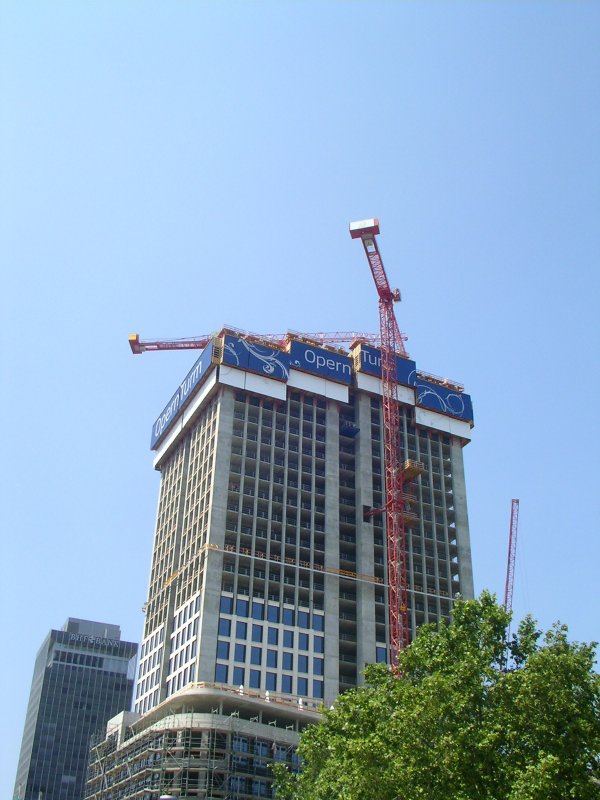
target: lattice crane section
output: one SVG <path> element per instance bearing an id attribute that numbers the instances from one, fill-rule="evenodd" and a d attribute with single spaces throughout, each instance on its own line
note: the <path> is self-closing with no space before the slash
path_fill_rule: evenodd
<path id="1" fill-rule="evenodd" d="M 393 667 L 397 664 L 397 653 L 409 644 L 410 634 L 408 615 L 407 564 L 404 503 L 404 482 L 409 476 L 404 474 L 397 382 L 397 355 L 406 356 L 402 335 L 398 327 L 393 305 L 400 300 L 400 291 L 390 287 L 375 237 L 380 231 L 377 218 L 350 223 L 350 237 L 361 239 L 378 293 L 380 325 L 384 442 L 385 496 L 384 509 L 386 524 L 388 573 L 390 658 Z"/>
<path id="2" fill-rule="evenodd" d="M 255 334 L 234 328 L 225 328 L 219 333 L 227 333 L 256 340 L 262 342 L 269 342 L 278 346 L 284 347 L 291 338 L 298 338 L 317 345 L 338 345 L 360 341 L 379 346 L 379 336 L 371 333 L 351 332 L 333 332 L 299 333 L 291 331 L 284 334 Z M 133 354 L 138 354 L 155 351 L 172 350 L 204 349 L 212 338 L 221 334 L 217 333 L 212 333 L 201 336 L 181 339 L 147 340 L 140 340 L 139 334 L 131 334 L 128 338 L 130 347 Z"/>

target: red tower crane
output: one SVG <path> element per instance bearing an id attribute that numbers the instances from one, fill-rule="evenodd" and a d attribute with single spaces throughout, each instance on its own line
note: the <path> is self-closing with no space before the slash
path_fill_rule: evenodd
<path id="1" fill-rule="evenodd" d="M 511 504 L 511 511 L 508 552 L 506 581 L 505 586 L 504 607 L 507 612 L 511 614 L 512 608 L 516 554 L 519 509 L 519 499 L 512 499 Z M 507 631 L 507 640 L 509 639 L 510 631 L 510 622 Z"/>
<path id="2" fill-rule="evenodd" d="M 370 219 L 349 224 L 351 237 L 361 239 L 368 260 L 379 297 L 384 442 L 385 498 L 384 512 L 386 523 L 388 571 L 390 657 L 392 666 L 396 665 L 398 652 L 409 644 L 408 597 L 406 555 L 405 516 L 404 512 L 405 496 L 403 490 L 405 481 L 416 475 L 410 474 L 403 461 L 397 383 L 397 355 L 406 356 L 402 335 L 398 327 L 393 305 L 400 300 L 400 290 L 390 288 L 375 236 L 380 232 L 378 219 Z"/>

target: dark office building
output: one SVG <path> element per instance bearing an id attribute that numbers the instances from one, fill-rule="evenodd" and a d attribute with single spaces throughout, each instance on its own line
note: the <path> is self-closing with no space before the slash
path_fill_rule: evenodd
<path id="1" fill-rule="evenodd" d="M 108 720 L 131 704 L 137 644 L 120 640 L 120 627 L 115 625 L 69 618 L 61 630 L 51 630 L 38 652 L 35 665 L 15 785 L 14 797 L 20 800 L 80 800 L 84 791 L 90 736 L 104 729 Z"/>

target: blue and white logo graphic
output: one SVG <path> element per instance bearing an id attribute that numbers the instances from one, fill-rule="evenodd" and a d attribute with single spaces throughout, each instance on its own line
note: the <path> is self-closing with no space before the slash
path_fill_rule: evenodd
<path id="1" fill-rule="evenodd" d="M 223 363 L 279 380 L 287 381 L 289 375 L 290 357 L 288 353 L 226 334 L 224 338 Z"/>
<path id="2" fill-rule="evenodd" d="M 379 349 L 365 344 L 361 344 L 361 348 L 360 371 L 381 378 L 381 353 Z M 416 363 L 409 359 L 397 355 L 396 360 L 396 366 L 398 383 L 414 387 L 416 379 Z"/>
<path id="3" fill-rule="evenodd" d="M 188 403 L 212 362 L 213 342 L 210 341 L 165 408 L 154 424 L 151 437 L 151 449 L 155 449 L 158 442 L 165 434 L 183 409 Z"/>
<path id="4" fill-rule="evenodd" d="M 464 420 L 473 421 L 473 410 L 470 396 L 420 379 L 417 383 L 417 403 L 421 406 L 453 416 Z"/>
<path id="5" fill-rule="evenodd" d="M 290 366 L 299 370 L 316 374 L 334 381 L 346 384 L 350 384 L 352 380 L 352 361 L 350 357 L 296 340 L 292 340 L 290 348 Z"/>

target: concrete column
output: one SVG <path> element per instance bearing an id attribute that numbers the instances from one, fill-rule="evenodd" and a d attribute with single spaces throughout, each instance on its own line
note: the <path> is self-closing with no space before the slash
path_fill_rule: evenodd
<path id="1" fill-rule="evenodd" d="M 355 439 L 356 467 L 356 539 L 357 573 L 374 577 L 374 554 L 372 517 L 363 522 L 363 506 L 373 507 L 372 460 L 371 419 L 370 396 L 357 392 L 357 422 L 360 430 Z M 364 677 L 361 673 L 366 663 L 373 663 L 376 659 L 375 596 L 375 585 L 371 582 L 360 580 L 356 582 L 357 592 L 357 680 L 359 685 L 364 683 Z"/>
<path id="2" fill-rule="evenodd" d="M 221 386 L 217 419 L 217 428 L 213 469 L 209 525 L 204 570 L 203 589 L 197 638 L 198 644 L 196 680 L 210 682 L 214 681 L 222 573 L 228 487 L 229 483 L 234 401 L 233 390 Z"/>
<path id="3" fill-rule="evenodd" d="M 463 457 L 462 448 L 458 439 L 453 436 L 451 447 L 451 459 L 453 482 L 453 492 L 455 513 L 460 585 L 461 596 L 466 599 L 472 599 L 474 595 L 474 590 L 468 517 Z"/>
<path id="4" fill-rule="evenodd" d="M 164 640 L 162 646 L 162 658 L 160 667 L 159 688 L 159 695 L 158 702 L 162 702 L 167 697 L 167 680 L 169 676 L 169 668 L 171 649 L 171 635 L 173 631 L 173 619 L 177 593 L 175 580 L 172 580 L 167 587 L 165 596 L 166 612 L 164 622 Z M 176 529 L 172 560 L 172 574 L 178 569 L 187 489 L 190 448 L 190 438 L 188 433 L 185 440 L 180 488 L 178 503 Z"/>
<path id="5" fill-rule="evenodd" d="M 339 570 L 339 411 L 336 403 L 328 401 L 326 420 L 326 459 L 325 526 L 325 569 Z M 324 700 L 325 705 L 330 705 L 339 694 L 339 577 L 335 574 L 326 572 L 324 576 L 325 584 L 325 655 Z"/>

